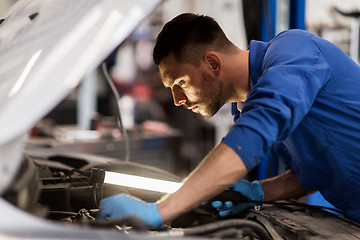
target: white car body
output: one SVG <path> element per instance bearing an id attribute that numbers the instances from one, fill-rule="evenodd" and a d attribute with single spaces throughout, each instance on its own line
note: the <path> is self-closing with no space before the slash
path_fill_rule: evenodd
<path id="1" fill-rule="evenodd" d="M 161 4 L 162 0 L 134 0 L 130 1 L 108 0 L 21 0 L 16 2 L 3 18 L 0 27 L 0 156 L 0 194 L 4 193 L 13 181 L 23 161 L 23 149 L 27 134 L 30 129 L 72 91 L 80 82 L 85 74 L 97 68 L 110 53 L 135 30 L 135 28 Z M 120 236 L 111 231 L 78 228 L 70 225 L 56 224 L 24 212 L 0 198 L 0 210 L 3 214 L 0 218 L 0 237 L 7 239 L 116 239 Z"/>

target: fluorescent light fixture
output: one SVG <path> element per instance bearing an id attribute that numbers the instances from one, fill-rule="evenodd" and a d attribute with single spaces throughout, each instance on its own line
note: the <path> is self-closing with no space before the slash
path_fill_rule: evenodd
<path id="1" fill-rule="evenodd" d="M 178 190 L 182 185 L 182 183 L 170 181 L 151 178 L 138 176 L 127 174 L 106 171 L 104 183 L 118 185 L 127 187 L 136 188 L 153 191 L 165 193 L 172 193 Z"/>

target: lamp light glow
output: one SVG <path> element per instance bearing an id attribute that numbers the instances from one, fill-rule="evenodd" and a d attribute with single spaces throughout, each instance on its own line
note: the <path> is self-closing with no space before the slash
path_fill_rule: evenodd
<path id="1" fill-rule="evenodd" d="M 136 188 L 153 191 L 167 193 L 172 193 L 177 191 L 182 185 L 182 183 L 164 180 L 157 179 L 126 174 L 114 172 L 106 171 L 104 183 L 112 184 L 117 185 L 128 187 Z"/>

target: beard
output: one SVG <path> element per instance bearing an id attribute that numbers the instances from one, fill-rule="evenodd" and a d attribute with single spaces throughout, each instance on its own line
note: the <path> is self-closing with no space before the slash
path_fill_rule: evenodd
<path id="1" fill-rule="evenodd" d="M 206 118 L 209 118 L 215 115 L 218 111 L 224 104 L 221 97 L 223 90 L 223 82 L 219 79 L 210 75 L 205 72 L 202 72 L 201 90 L 199 93 L 199 100 L 192 102 L 188 102 L 183 106 L 187 108 L 198 107 L 193 111 Z"/>

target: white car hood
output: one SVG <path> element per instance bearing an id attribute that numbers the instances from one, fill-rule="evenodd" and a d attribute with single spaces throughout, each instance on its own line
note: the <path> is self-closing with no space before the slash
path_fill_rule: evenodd
<path id="1" fill-rule="evenodd" d="M 94 70 L 139 24 L 146 17 L 160 4 L 163 0 L 133 0 L 129 1 L 113 0 L 20 0 L 15 3 L 8 13 L 0 18 L 4 19 L 0 25 L 0 183 L 0 195 L 11 182 L 22 161 L 22 147 L 24 137 L 30 128 L 51 110 L 77 86 L 86 73 Z"/>

